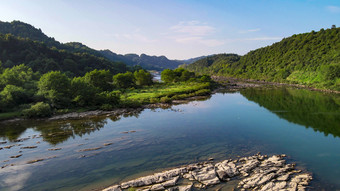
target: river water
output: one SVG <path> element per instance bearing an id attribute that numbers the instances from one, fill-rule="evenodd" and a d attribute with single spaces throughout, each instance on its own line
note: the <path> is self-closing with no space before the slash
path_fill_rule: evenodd
<path id="1" fill-rule="evenodd" d="M 288 154 L 288 162 L 295 162 L 299 168 L 312 172 L 314 177 L 310 190 L 335 190 L 340 188 L 340 96 L 305 90 L 284 88 L 257 88 L 242 90 L 238 92 L 226 92 L 216 93 L 207 99 L 174 106 L 167 109 L 146 109 L 142 112 L 118 117 L 95 117 L 78 120 L 42 121 L 26 121 L 7 124 L 1 124 L 0 131 L 0 178 L 0 190 L 95 190 L 143 175 L 169 168 L 204 160 L 213 157 L 216 161 L 225 159 L 251 155 L 260 152 L 264 154 Z"/>

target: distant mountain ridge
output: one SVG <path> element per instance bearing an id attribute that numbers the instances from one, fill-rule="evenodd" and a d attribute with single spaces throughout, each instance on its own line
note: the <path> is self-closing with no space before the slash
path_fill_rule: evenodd
<path id="1" fill-rule="evenodd" d="M 0 22 L 0 33 L 5 34 L 11 34 L 18 37 L 25 38 L 35 41 L 43 42 L 47 46 L 51 48 L 55 48 L 75 53 L 85 53 L 93 55 L 97 57 L 102 57 L 114 62 L 121 62 L 130 66 L 140 66 L 145 69 L 152 70 L 158 70 L 160 71 L 168 68 L 171 69 L 177 68 L 180 64 L 189 64 L 197 60 L 202 57 L 185 60 L 170 60 L 164 56 L 151 56 L 144 54 L 139 55 L 135 54 L 129 54 L 123 55 L 117 54 L 109 50 L 96 50 L 89 47 L 79 42 L 75 42 L 61 43 L 57 41 L 53 38 L 49 37 L 43 33 L 41 29 L 38 29 L 31 25 L 20 21 L 4 22 Z"/>

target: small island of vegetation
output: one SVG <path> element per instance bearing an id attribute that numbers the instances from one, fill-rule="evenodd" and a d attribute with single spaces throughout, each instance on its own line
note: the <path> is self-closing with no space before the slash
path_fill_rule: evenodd
<path id="1" fill-rule="evenodd" d="M 154 82 L 150 73 L 142 69 L 130 72 L 114 74 L 108 70 L 95 70 L 88 72 L 83 76 L 70 78 L 64 73 L 60 71 L 51 71 L 42 75 L 38 72 L 33 72 L 31 68 L 22 64 L 11 68 L 0 68 L 0 119 L 6 119 L 23 116 L 27 118 L 48 117 L 54 114 L 66 113 L 75 111 L 104 110 L 112 110 L 118 108 L 133 108 L 142 106 L 143 104 L 156 103 L 169 103 L 173 100 L 183 99 L 189 97 L 203 95 L 207 95 L 211 92 L 212 82 L 209 76 L 197 76 L 193 73 L 181 68 L 173 70 L 167 69 L 161 73 L 161 78 L 164 82 Z"/>

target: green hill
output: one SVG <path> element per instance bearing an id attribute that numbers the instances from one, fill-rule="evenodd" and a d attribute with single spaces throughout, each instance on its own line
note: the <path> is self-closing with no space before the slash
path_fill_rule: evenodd
<path id="1" fill-rule="evenodd" d="M 212 56 L 209 60 L 213 60 L 212 64 L 205 60 L 200 60 L 185 67 L 189 70 L 212 75 L 218 75 L 248 79 L 253 79 L 278 82 L 302 84 L 319 88 L 324 88 L 336 90 L 340 90 L 340 28 L 333 28 L 325 30 L 323 29 L 317 32 L 313 31 L 309 33 L 294 35 L 270 46 L 254 50 L 243 56 L 238 61 L 235 59 L 231 60 L 227 57 L 223 58 L 219 55 Z M 216 65 L 219 65 L 216 70 Z"/>
<path id="2" fill-rule="evenodd" d="M 218 54 L 216 55 L 208 56 L 193 63 L 188 65 L 181 65 L 181 67 L 183 67 L 189 70 L 199 74 L 207 74 L 212 75 L 220 73 L 226 68 L 233 63 L 234 63 L 240 60 L 240 56 L 236 54 Z"/>
<path id="3" fill-rule="evenodd" d="M 31 25 L 20 21 L 6 22 L 0 22 L 0 34 L 11 34 L 17 37 L 26 38 L 31 40 L 40 42 L 44 43 L 47 47 L 70 52 L 83 54 L 84 53 L 93 55 L 99 57 L 105 58 L 113 62 L 121 62 L 130 66 L 140 66 L 145 69 L 161 71 L 168 68 L 173 69 L 177 68 L 180 64 L 187 63 L 192 63 L 192 60 L 170 60 L 164 56 L 151 56 L 144 54 L 140 55 L 133 54 L 129 54 L 123 55 L 117 54 L 109 50 L 96 50 L 89 47 L 81 43 L 77 42 L 61 43 L 52 38 L 49 37 L 42 32 L 41 29 L 38 29 Z"/>
<path id="4" fill-rule="evenodd" d="M 70 76 L 78 76 L 83 75 L 87 72 L 96 69 L 107 69 L 115 73 L 124 72 L 128 69 L 126 65 L 122 63 L 117 63 L 106 60 L 106 59 L 97 57 L 90 54 L 82 53 L 74 53 L 67 51 L 54 48 L 49 48 L 43 43 L 13 36 L 14 35 L 6 34 L 7 35 L 0 34 L 0 60 L 3 64 L 2 63 L 3 67 L 8 68 L 15 66 L 15 65 L 24 64 L 30 67 L 35 71 L 39 71 L 41 73 L 45 73 L 49 71 L 55 70 L 59 70 L 66 73 L 70 74 Z"/>

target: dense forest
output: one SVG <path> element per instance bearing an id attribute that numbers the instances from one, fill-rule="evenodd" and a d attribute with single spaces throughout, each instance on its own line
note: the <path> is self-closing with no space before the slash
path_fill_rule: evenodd
<path id="1" fill-rule="evenodd" d="M 125 72 L 129 69 L 125 64 L 121 63 L 112 62 L 106 59 L 85 53 L 75 53 L 55 48 L 48 48 L 45 44 L 40 42 L 13 36 L 10 34 L 0 34 L 0 61 L 5 69 L 18 65 L 23 64 L 30 67 L 35 72 L 45 73 L 49 71 L 57 70 L 65 73 L 69 76 L 76 76 L 83 75 L 87 72 L 97 69 L 104 69 L 109 70 L 114 73 Z"/>
<path id="2" fill-rule="evenodd" d="M 202 74 L 219 75 L 231 77 L 279 82 L 302 84 L 319 88 L 324 88 L 336 90 L 340 90 L 340 28 L 333 27 L 332 29 L 322 29 L 317 32 L 313 31 L 309 33 L 300 34 L 285 38 L 281 41 L 272 45 L 252 51 L 245 55 L 240 57 L 236 55 L 216 55 L 197 61 L 194 63 L 183 67 Z"/>

